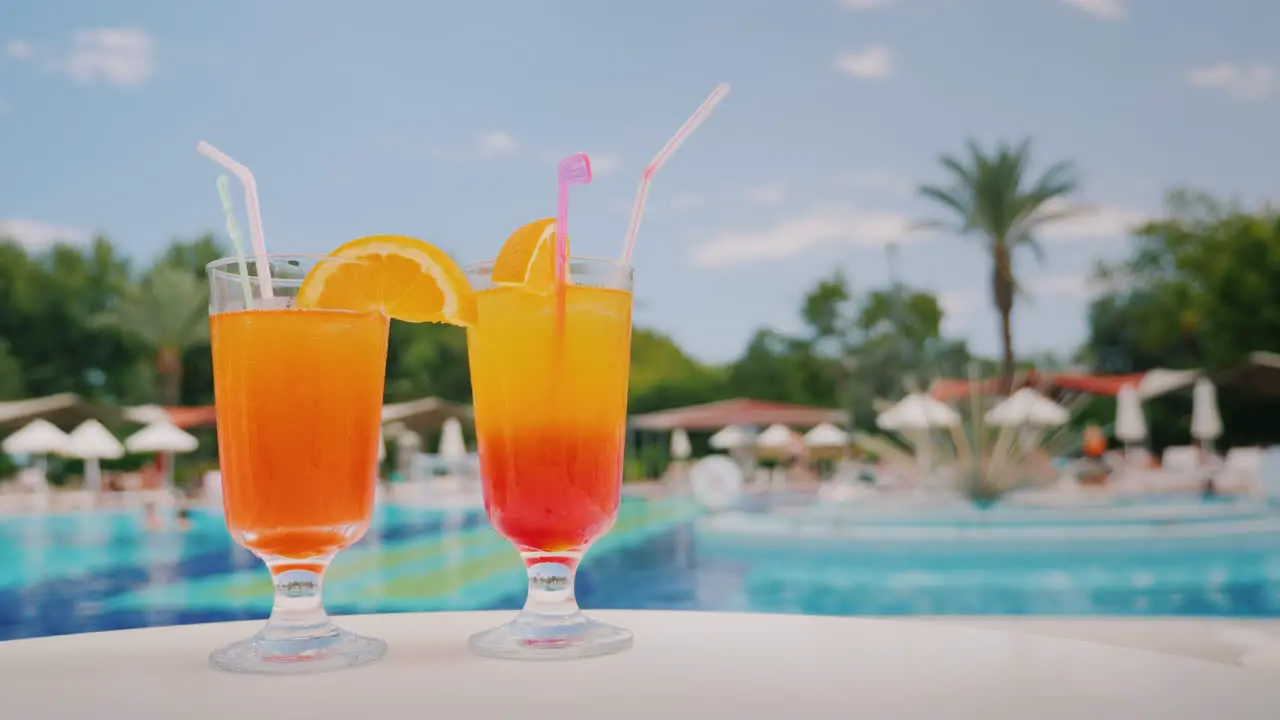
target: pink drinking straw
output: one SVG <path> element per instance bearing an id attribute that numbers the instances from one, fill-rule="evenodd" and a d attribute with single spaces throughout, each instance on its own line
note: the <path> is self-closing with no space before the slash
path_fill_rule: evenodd
<path id="1" fill-rule="evenodd" d="M 639 227 L 647 198 L 649 186 L 653 177 L 701 123 L 705 121 L 717 104 L 730 93 L 729 84 L 721 83 L 692 115 L 685 122 L 668 141 L 643 171 L 632 211 L 621 260 L 625 266 L 630 264 Z"/>
<path id="2" fill-rule="evenodd" d="M 588 185 L 592 179 L 591 165 L 588 155 L 584 153 L 577 153 L 561 160 L 557 167 L 558 191 L 558 204 L 557 223 L 555 235 L 555 274 L 557 285 L 563 287 L 567 281 L 568 247 L 567 239 L 568 235 L 567 226 L 569 185 L 577 184 Z"/>
<path id="3" fill-rule="evenodd" d="M 244 187 L 246 208 L 254 253 L 256 258 L 261 298 L 268 299 L 274 297 L 268 259 L 263 234 L 256 182 L 250 170 L 205 141 L 199 141 L 197 145 L 198 152 L 213 160 L 238 177 Z"/>

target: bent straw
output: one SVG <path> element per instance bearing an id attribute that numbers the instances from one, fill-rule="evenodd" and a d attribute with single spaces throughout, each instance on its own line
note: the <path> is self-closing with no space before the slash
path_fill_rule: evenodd
<path id="1" fill-rule="evenodd" d="M 729 94 L 730 88 L 728 84 L 722 82 L 666 143 L 642 173 L 636 198 L 632 210 L 622 256 L 622 264 L 629 266 L 652 178 L 701 123 L 705 121 L 717 104 Z"/>
<path id="2" fill-rule="evenodd" d="M 205 141 L 199 141 L 197 145 L 198 152 L 213 160 L 238 177 L 245 188 L 246 213 L 248 217 L 256 261 L 260 292 L 260 296 L 264 299 L 274 298 L 268 259 L 263 235 L 261 218 L 255 179 L 250 170 Z"/>
<path id="3" fill-rule="evenodd" d="M 588 154 L 577 153 L 561 160 L 557 167 L 558 193 L 558 204 L 557 223 L 555 235 L 555 272 L 557 284 L 563 286 L 567 280 L 568 248 L 568 235 L 567 226 L 569 186 L 573 184 L 589 184 L 593 178 Z"/>
<path id="4" fill-rule="evenodd" d="M 221 173 L 217 180 L 217 186 L 226 222 L 228 234 L 232 241 L 236 256 L 246 309 L 253 309 L 252 295 L 251 288 L 243 246 L 243 238 L 235 218 L 234 208 L 229 191 L 229 181 L 227 175 Z"/>

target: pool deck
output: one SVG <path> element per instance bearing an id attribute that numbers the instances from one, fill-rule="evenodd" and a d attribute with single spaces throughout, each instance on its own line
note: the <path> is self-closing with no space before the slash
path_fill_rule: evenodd
<path id="1" fill-rule="evenodd" d="M 925 616 L 913 616 L 906 619 L 912 622 L 932 622 L 1077 640 L 1164 653 L 1238 666 L 1247 664 L 1249 657 L 1260 652 L 1280 649 L 1280 619 L 1192 618 L 1084 618 Z"/>

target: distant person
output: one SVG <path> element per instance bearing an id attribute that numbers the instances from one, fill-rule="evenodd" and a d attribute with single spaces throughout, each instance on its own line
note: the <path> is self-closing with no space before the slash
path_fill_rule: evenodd
<path id="1" fill-rule="evenodd" d="M 1105 436 L 1099 426 L 1091 423 L 1085 427 L 1082 445 L 1082 450 L 1084 455 L 1092 459 L 1098 459 L 1102 457 L 1106 450 L 1107 444 Z"/>
<path id="2" fill-rule="evenodd" d="M 163 522 L 159 515 L 159 509 L 155 491 L 164 484 L 163 474 L 160 467 L 161 460 L 157 459 L 143 467 L 141 473 L 142 480 L 143 502 L 146 526 L 150 530 L 158 530 L 162 528 Z"/>
<path id="3" fill-rule="evenodd" d="M 1100 485 L 1106 482 L 1109 475 L 1109 470 L 1102 460 L 1107 445 L 1106 438 L 1099 426 L 1091 423 L 1085 427 L 1082 443 L 1082 453 L 1085 459 L 1077 476 L 1078 481 L 1085 485 Z"/>

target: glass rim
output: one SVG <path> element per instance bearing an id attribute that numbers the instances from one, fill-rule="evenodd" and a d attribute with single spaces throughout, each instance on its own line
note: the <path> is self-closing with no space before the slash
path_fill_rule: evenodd
<path id="1" fill-rule="evenodd" d="M 620 259 L 597 256 L 570 254 L 567 259 L 571 262 L 577 261 L 593 265 L 603 265 L 618 269 L 623 269 L 633 273 L 634 267 Z M 463 266 L 464 272 L 470 273 L 483 267 L 492 265 L 496 263 L 497 257 L 469 263 Z"/>
<path id="2" fill-rule="evenodd" d="M 253 254 L 248 254 L 242 257 L 236 256 L 227 256 L 211 261 L 205 265 L 205 272 L 210 275 L 226 275 L 239 279 L 238 267 L 242 259 L 246 263 L 255 263 L 260 256 Z M 366 261 L 362 259 L 337 257 L 321 253 L 267 253 L 263 256 L 268 262 L 298 260 L 313 261 L 317 263 L 324 261 L 360 264 Z"/>

